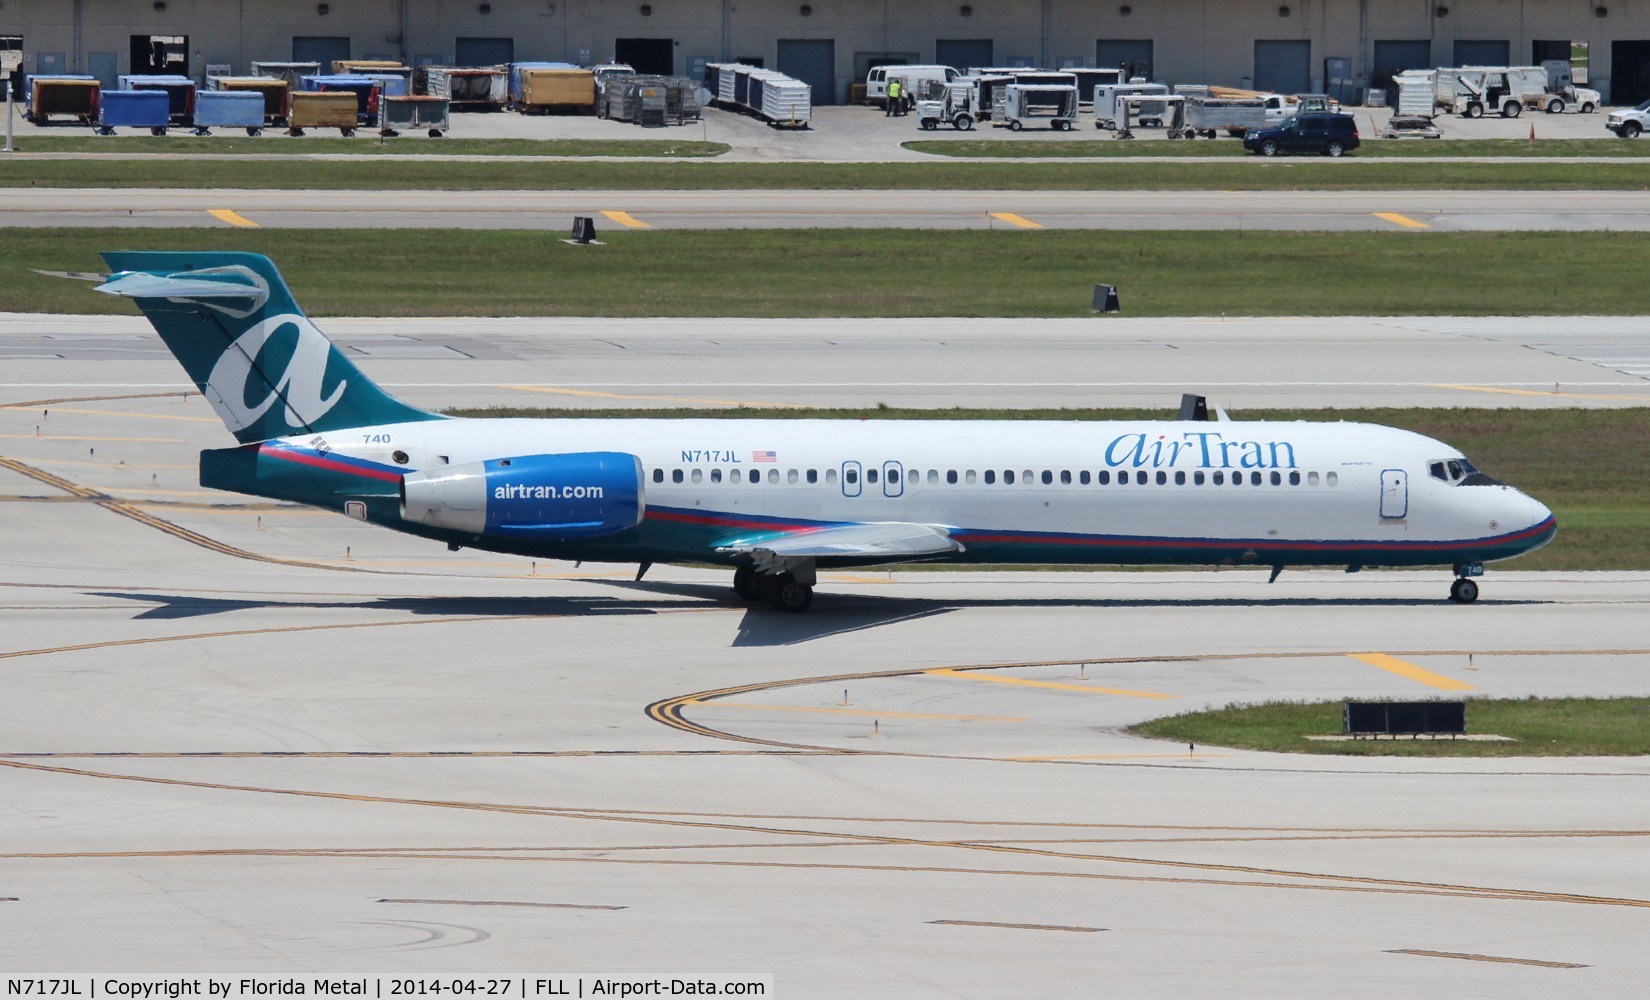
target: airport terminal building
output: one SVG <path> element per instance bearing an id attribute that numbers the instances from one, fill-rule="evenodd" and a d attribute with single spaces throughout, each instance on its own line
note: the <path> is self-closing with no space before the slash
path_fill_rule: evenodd
<path id="1" fill-rule="evenodd" d="M 1213 83 L 1291 92 L 1327 90 L 1346 101 L 1383 84 L 1394 70 L 1442 65 L 1527 64 L 1565 57 L 1613 104 L 1650 99 L 1650 0 L 0 0 L 0 47 L 22 49 L 27 73 L 89 73 L 112 85 L 119 74 L 154 70 L 200 76 L 219 66 L 243 74 L 252 60 L 398 59 L 409 64 L 488 65 L 516 60 L 559 60 L 583 64 L 623 61 L 643 72 L 698 76 L 706 62 L 741 61 L 777 69 L 812 84 L 815 104 L 843 103 L 871 65 L 888 62 L 981 66 L 1129 66 L 1142 75 L 1169 83 Z"/>

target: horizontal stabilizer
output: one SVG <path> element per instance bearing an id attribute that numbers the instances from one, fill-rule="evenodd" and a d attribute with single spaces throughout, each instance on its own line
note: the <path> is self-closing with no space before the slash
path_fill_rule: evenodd
<path id="1" fill-rule="evenodd" d="M 849 559 L 859 561 L 893 561 L 962 552 L 964 548 L 943 529 L 923 524 L 893 522 L 848 524 L 747 540 L 730 541 L 716 547 L 719 553 L 748 553 L 767 552 L 779 557 L 829 559 Z"/>
<path id="2" fill-rule="evenodd" d="M 252 300 L 255 306 L 261 306 L 269 296 L 268 286 L 256 273 L 247 269 L 234 266 L 168 274 L 157 274 L 139 271 L 121 272 L 93 290 L 107 294 L 134 299 L 158 298 L 187 300 L 224 299 Z"/>
<path id="3" fill-rule="evenodd" d="M 49 277 L 54 277 L 75 280 L 103 282 L 108 280 L 112 276 L 108 273 L 94 272 L 60 271 L 55 271 L 40 269 L 33 269 L 36 273 Z"/>

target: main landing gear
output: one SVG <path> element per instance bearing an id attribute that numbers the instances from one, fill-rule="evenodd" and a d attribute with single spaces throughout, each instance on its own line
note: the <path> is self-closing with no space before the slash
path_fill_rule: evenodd
<path id="1" fill-rule="evenodd" d="M 1479 564 L 1467 564 L 1454 567 L 1457 576 L 1450 589 L 1450 600 L 1457 603 L 1468 604 L 1476 601 L 1479 595 L 1479 585 L 1471 578 L 1483 575 L 1483 566 Z"/>
<path id="2" fill-rule="evenodd" d="M 734 574 L 733 587 L 739 597 L 748 602 L 766 601 L 776 610 L 798 613 L 808 610 L 813 597 L 812 584 L 801 582 L 790 572 L 772 573 L 759 573 L 751 566 L 740 566 Z"/>

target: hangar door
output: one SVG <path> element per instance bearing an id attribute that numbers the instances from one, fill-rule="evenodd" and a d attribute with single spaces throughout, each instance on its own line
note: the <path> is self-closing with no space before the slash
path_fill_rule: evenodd
<path id="1" fill-rule="evenodd" d="M 513 38 L 459 37 L 455 41 L 455 65 L 462 67 L 483 67 L 504 65 L 513 61 Z"/>
<path id="2" fill-rule="evenodd" d="M 1635 105 L 1650 98 L 1650 41 L 1640 40 L 1624 40 L 1611 42 L 1612 70 L 1609 80 L 1610 92 L 1606 97 L 1612 104 Z"/>
<path id="3" fill-rule="evenodd" d="M 992 39 L 965 40 L 940 39 L 936 41 L 936 64 L 954 67 L 962 72 L 969 67 L 988 67 L 993 65 L 994 47 Z"/>
<path id="4" fill-rule="evenodd" d="M 1509 66 L 1510 48 L 1507 40 L 1455 40 L 1453 50 L 1453 66 Z"/>
<path id="5" fill-rule="evenodd" d="M 292 62 L 315 62 L 319 64 L 321 73 L 331 73 L 331 63 L 336 60 L 346 60 L 351 57 L 350 40 L 347 36 L 334 37 L 318 36 L 294 36 L 292 40 Z"/>
<path id="6" fill-rule="evenodd" d="M 808 84 L 812 92 L 812 104 L 816 106 L 835 104 L 835 66 L 834 41 L 829 39 L 786 40 L 781 38 L 778 42 L 777 59 L 778 71 Z"/>
<path id="7" fill-rule="evenodd" d="M 1125 69 L 1125 78 L 1140 76 L 1150 80 L 1152 76 L 1153 58 L 1153 42 L 1149 39 L 1139 40 L 1099 39 L 1096 43 L 1096 67 L 1102 68 L 1121 67 Z"/>
<path id="8" fill-rule="evenodd" d="M 1255 40 L 1254 45 L 1254 66 L 1253 85 L 1256 90 L 1292 94 L 1310 91 L 1310 40 Z"/>
<path id="9" fill-rule="evenodd" d="M 1433 64 L 1431 58 L 1431 42 L 1426 39 L 1413 40 L 1376 40 L 1373 44 L 1373 70 L 1369 85 L 1373 88 L 1385 89 L 1389 87 L 1392 77 L 1402 70 L 1431 68 Z"/>
<path id="10" fill-rule="evenodd" d="M 638 74 L 670 76 L 674 74 L 674 41 L 669 38 L 658 39 L 648 38 L 617 38 L 615 42 L 615 61 L 630 65 Z"/>

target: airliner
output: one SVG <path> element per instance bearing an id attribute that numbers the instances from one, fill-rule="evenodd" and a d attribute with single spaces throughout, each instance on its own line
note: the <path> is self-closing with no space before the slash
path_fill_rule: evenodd
<path id="1" fill-rule="evenodd" d="M 637 580 L 655 563 L 715 564 L 731 568 L 737 597 L 795 613 L 810 607 L 819 569 L 906 563 L 1269 566 L 1274 581 L 1286 566 L 1450 566 L 1451 601 L 1474 602 L 1485 563 L 1532 551 L 1555 536 L 1556 519 L 1541 502 L 1480 472 L 1456 448 L 1413 432 L 1363 423 L 1238 421 L 1188 395 L 1177 420 L 1080 421 L 600 419 L 460 419 L 420 410 L 387 394 L 356 367 L 301 311 L 273 263 L 262 255 L 233 252 L 107 252 L 98 290 L 135 302 L 239 443 L 200 455 L 200 482 L 204 487 L 305 504 L 448 545 L 539 558 L 638 564 Z"/>

